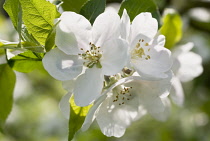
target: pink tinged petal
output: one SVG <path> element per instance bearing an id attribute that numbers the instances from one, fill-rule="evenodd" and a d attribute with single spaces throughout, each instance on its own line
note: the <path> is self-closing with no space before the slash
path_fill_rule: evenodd
<path id="1" fill-rule="evenodd" d="M 127 63 L 128 55 L 128 45 L 124 40 L 120 39 L 113 39 L 104 43 L 104 45 L 102 49 L 103 53 L 101 60 L 100 60 L 101 62 L 103 74 L 108 75 L 113 75 L 121 71 L 126 64 Z"/>
<path id="2" fill-rule="evenodd" d="M 81 60 L 78 60 L 78 56 L 72 55 L 68 55 L 64 53 L 57 48 L 55 48 L 48 52 L 44 57 L 42 61 L 43 63 L 44 68 L 46 69 L 51 76 L 59 80 L 63 81 L 70 80 L 78 76 L 82 71 L 83 65 Z"/>
<path id="3" fill-rule="evenodd" d="M 73 12 L 63 12 L 60 18 L 61 21 L 59 23 L 56 29 L 56 34 L 55 43 L 58 47 L 60 49 L 67 54 L 76 55 L 80 52 L 79 51 L 80 48 L 89 49 L 89 43 L 92 39 L 91 38 L 91 25 L 89 21 L 84 17 L 81 15 L 77 14 Z"/>
<path id="4" fill-rule="evenodd" d="M 73 93 L 67 93 L 67 94 L 63 96 L 59 104 L 59 107 L 62 113 L 66 119 L 69 119 L 70 113 L 70 105 L 69 100 L 72 94 Z"/>
<path id="5" fill-rule="evenodd" d="M 106 41 L 111 39 L 116 38 L 120 36 L 120 18 L 118 14 L 114 12 L 109 12 L 109 11 L 101 14 L 97 17 L 93 25 L 92 34 L 93 42 L 96 46 L 100 46 L 101 47 L 104 43 Z"/>
<path id="6" fill-rule="evenodd" d="M 170 92 L 170 96 L 172 100 L 175 104 L 179 106 L 183 106 L 184 100 L 184 94 L 182 86 L 180 81 L 177 77 L 173 77 L 172 82 L 172 87 Z"/>
<path id="7" fill-rule="evenodd" d="M 102 90 L 103 84 L 103 76 L 100 69 L 94 67 L 94 68 L 87 69 L 86 72 L 78 77 L 75 83 L 75 87 L 73 91 L 74 92 L 74 96 L 76 105 L 81 106 L 86 106 L 90 104 L 100 96 Z"/>
<path id="8" fill-rule="evenodd" d="M 138 15 L 134 18 L 134 19 L 131 26 L 131 42 L 138 34 L 142 34 L 149 37 L 150 39 L 154 38 L 155 34 L 156 35 L 158 28 L 158 24 L 156 19 L 152 17 L 151 13 L 142 13 Z"/>
<path id="9" fill-rule="evenodd" d="M 122 38 L 128 41 L 128 39 L 130 32 L 130 19 L 127 13 L 126 9 L 124 9 L 123 14 L 121 18 L 121 38 Z"/>

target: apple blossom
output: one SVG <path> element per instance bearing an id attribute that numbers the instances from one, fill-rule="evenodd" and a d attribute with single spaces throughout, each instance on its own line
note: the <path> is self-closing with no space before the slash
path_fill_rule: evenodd
<path id="1" fill-rule="evenodd" d="M 173 59 L 174 61 L 172 69 L 174 73 L 174 76 L 172 80 L 172 88 L 170 94 L 170 96 L 172 99 L 176 104 L 181 106 L 183 104 L 184 100 L 184 94 L 181 82 L 187 82 L 192 80 L 196 77 L 200 75 L 203 71 L 202 62 L 202 58 L 197 54 L 191 51 L 190 51 L 193 47 L 194 44 L 190 42 L 190 43 L 185 44 L 175 48 L 172 52 Z"/>
<path id="2" fill-rule="evenodd" d="M 155 118 L 159 120 L 165 120 L 169 114 L 169 104 L 167 98 L 170 90 L 171 84 L 170 80 L 171 78 L 171 72 L 168 79 L 158 80 L 153 80 L 145 78 L 138 76 L 132 76 L 125 78 L 121 79 L 102 94 L 100 98 L 95 102 L 93 106 L 88 113 L 81 129 L 83 131 L 87 130 L 95 118 L 104 135 L 109 136 L 121 137 L 124 133 L 126 129 L 131 123 L 132 121 L 136 121 L 148 112 L 150 114 Z"/>
<path id="3" fill-rule="evenodd" d="M 130 59 L 128 63 L 130 67 L 135 69 L 139 74 L 140 75 L 148 77 L 159 78 L 164 78 L 168 77 L 167 72 L 171 69 L 172 63 L 171 53 L 168 49 L 164 48 L 165 41 L 165 37 L 162 35 L 157 35 L 158 28 L 158 24 L 156 19 L 152 18 L 151 13 L 145 12 L 147 13 L 141 13 L 135 17 L 131 25 L 130 23 L 130 19 L 125 9 L 124 8 L 123 14 L 121 20 L 121 38 L 126 39 L 129 44 L 129 51 Z"/>
<path id="4" fill-rule="evenodd" d="M 53 49 L 44 56 L 43 60 L 43 64 L 46 70 L 55 78 L 63 81 L 70 80 L 76 77 L 75 86 L 73 91 L 75 100 L 75 103 L 79 106 L 84 106 L 88 105 L 99 96 L 102 90 L 103 85 L 104 75 L 113 75 L 119 72 L 125 66 L 127 59 L 127 43 L 123 39 L 119 39 L 120 33 L 120 18 L 117 13 L 113 12 L 106 12 L 99 15 L 96 19 L 92 27 L 88 20 L 81 15 L 77 14 L 73 12 L 63 12 L 60 18 L 60 22 L 58 24 L 56 28 L 56 34 L 55 43 L 57 46 L 57 48 Z M 85 73 L 81 74 L 82 70 Z"/>

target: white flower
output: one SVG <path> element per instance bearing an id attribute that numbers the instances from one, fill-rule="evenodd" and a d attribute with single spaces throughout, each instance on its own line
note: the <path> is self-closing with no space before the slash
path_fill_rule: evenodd
<path id="1" fill-rule="evenodd" d="M 169 104 L 167 98 L 170 90 L 171 84 L 170 80 L 171 78 L 170 72 L 170 79 L 158 80 L 153 80 L 153 81 L 137 76 L 133 76 L 121 79 L 107 90 L 102 95 L 94 104 L 90 110 L 81 129 L 84 131 L 88 129 L 92 122 L 96 119 L 99 126 L 104 135 L 109 136 L 121 137 L 124 133 L 126 129 L 131 123 L 133 121 L 137 120 L 143 116 L 147 112 L 155 118 L 159 120 L 165 120 L 169 114 Z"/>
<path id="2" fill-rule="evenodd" d="M 99 96 L 102 90 L 103 85 L 104 75 L 113 75 L 119 72 L 125 65 L 127 58 L 127 44 L 123 39 L 119 39 L 120 31 L 120 18 L 117 13 L 110 12 L 106 12 L 99 15 L 92 26 L 88 20 L 81 15 L 77 14 L 73 12 L 63 12 L 60 18 L 60 21 L 56 29 L 56 35 L 55 42 L 58 48 L 56 48 L 47 53 L 43 59 L 43 64 L 46 70 L 55 78 L 63 81 L 72 79 L 78 76 L 76 80 L 75 85 L 73 92 L 74 93 L 75 103 L 79 106 L 84 106 L 88 105 L 95 99 Z M 84 74 L 80 73 L 85 70 Z"/>
<path id="3" fill-rule="evenodd" d="M 190 51 L 193 47 L 193 43 L 187 43 L 187 44 L 177 47 L 176 49 L 172 51 L 172 53 L 174 61 L 172 69 L 175 75 L 172 81 L 172 86 L 173 86 L 171 90 L 171 97 L 174 102 L 178 105 L 182 105 L 184 100 L 184 94 L 181 82 L 187 82 L 192 80 L 196 77 L 200 75 L 203 71 L 202 62 L 202 58 L 197 54 Z"/>
<path id="4" fill-rule="evenodd" d="M 136 16 L 132 22 L 132 24 L 130 24 L 130 19 L 125 9 L 124 11 L 121 20 L 121 36 L 122 38 L 127 40 L 129 44 L 129 48 L 130 60 L 128 63 L 139 73 L 139 75 L 156 78 L 164 78 L 168 77 L 166 73 L 171 69 L 172 63 L 171 53 L 168 49 L 164 48 L 165 41 L 165 37 L 162 35 L 157 36 L 158 26 L 157 20 L 154 18 L 152 18 L 151 13 L 142 13 Z"/>

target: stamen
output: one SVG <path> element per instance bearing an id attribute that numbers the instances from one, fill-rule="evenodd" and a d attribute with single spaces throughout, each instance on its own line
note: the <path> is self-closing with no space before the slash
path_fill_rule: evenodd
<path id="1" fill-rule="evenodd" d="M 78 55 L 82 57 L 82 60 L 83 58 L 85 62 L 83 63 L 84 65 L 85 66 L 89 68 L 92 68 L 94 65 L 98 68 L 102 68 L 102 66 L 100 62 L 100 58 L 102 57 L 102 52 L 100 51 L 100 47 L 96 47 L 95 45 L 90 42 L 89 45 L 91 46 L 90 49 L 91 50 L 86 50 L 85 53 L 79 54 Z M 83 48 L 79 48 L 82 50 L 83 50 Z"/>

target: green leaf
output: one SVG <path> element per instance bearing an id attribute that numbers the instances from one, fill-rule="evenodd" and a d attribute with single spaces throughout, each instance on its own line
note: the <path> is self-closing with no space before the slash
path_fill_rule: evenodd
<path id="1" fill-rule="evenodd" d="M 63 4 L 61 5 L 64 11 L 72 11 L 78 13 L 79 13 L 81 8 L 88 0 L 63 0 Z"/>
<path id="2" fill-rule="evenodd" d="M 21 53 L 9 59 L 9 64 L 13 69 L 17 71 L 26 73 L 29 72 L 33 71 L 33 70 L 42 68 L 42 62 L 43 54 L 41 53 L 35 53 L 31 51 L 27 51 L 23 53 Z"/>
<path id="3" fill-rule="evenodd" d="M 74 99 L 72 96 L 70 99 L 70 113 L 69 128 L 69 135 L 68 140 L 71 141 L 73 138 L 75 134 L 81 127 L 83 123 L 88 112 L 92 105 L 91 105 L 84 107 L 80 107 L 75 104 Z"/>
<path id="4" fill-rule="evenodd" d="M 3 7 L 4 7 L 5 10 L 8 14 L 9 15 L 12 22 L 15 28 L 17 29 L 19 19 L 18 18 L 19 13 L 20 9 L 19 0 L 6 0 Z"/>
<path id="5" fill-rule="evenodd" d="M 56 28 L 57 24 L 61 21 L 58 21 L 54 26 L 51 31 L 48 35 L 47 40 L 46 38 L 45 48 L 47 52 L 51 50 L 55 44 L 55 38 L 56 32 Z"/>
<path id="6" fill-rule="evenodd" d="M 119 15 L 122 15 L 124 9 L 126 9 L 128 14 L 130 17 L 131 21 L 139 14 L 142 12 L 147 12 L 156 13 L 157 11 L 157 7 L 153 0 L 124 0 L 121 5 L 119 12 Z"/>
<path id="7" fill-rule="evenodd" d="M 180 15 L 175 11 L 170 10 L 167 14 L 164 15 L 163 20 L 163 25 L 160 30 L 160 33 L 164 35 L 165 35 L 166 39 L 165 47 L 170 49 L 171 48 L 179 41 L 180 41 L 180 40 L 182 36 L 182 21 Z"/>
<path id="8" fill-rule="evenodd" d="M 23 17 L 23 21 L 26 26 L 29 33 L 33 35 L 33 36 L 40 44 L 44 45 L 47 37 L 51 30 L 52 30 L 54 23 L 54 19 L 59 17 L 60 15 L 61 14 L 57 12 L 56 6 L 45 0 L 20 0 L 21 5 L 22 7 Z"/>
<path id="9" fill-rule="evenodd" d="M 8 64 L 1 64 L 0 67 L 0 127 L 1 131 L 7 118 L 11 111 L 13 102 L 13 92 L 15 84 L 16 78 L 15 74 Z"/>
<path id="10" fill-rule="evenodd" d="M 93 23 L 97 16 L 103 12 L 104 12 L 106 4 L 106 0 L 89 0 L 88 2 L 84 4 L 84 5 L 81 9 L 80 14 L 87 18 L 92 24 L 93 24 Z"/>

